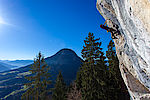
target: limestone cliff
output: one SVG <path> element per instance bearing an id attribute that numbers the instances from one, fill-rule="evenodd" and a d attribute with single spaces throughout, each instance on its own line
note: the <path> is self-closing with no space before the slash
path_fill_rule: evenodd
<path id="1" fill-rule="evenodd" d="M 123 78 L 130 94 L 133 100 L 150 100 L 150 0 L 97 0 L 97 8 L 103 17 L 107 20 L 107 24 L 109 27 L 114 29 L 118 33 L 117 35 L 114 31 L 110 34 L 115 34 L 115 38 L 113 39 L 115 43 L 117 55 L 119 59 L 120 65 L 120 70 Z"/>

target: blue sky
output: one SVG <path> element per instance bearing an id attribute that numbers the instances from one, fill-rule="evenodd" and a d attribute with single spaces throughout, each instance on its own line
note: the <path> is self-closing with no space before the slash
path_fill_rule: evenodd
<path id="1" fill-rule="evenodd" d="M 90 32 L 94 33 L 96 38 L 100 38 L 102 42 L 102 46 L 104 51 L 106 51 L 109 42 L 111 38 L 109 33 L 104 30 L 100 29 L 99 25 L 104 23 L 104 20 L 97 10 L 96 7 L 96 0 L 0 0 L 0 59 L 6 59 L 10 60 L 21 59 L 33 59 L 37 55 L 40 50 L 45 57 L 50 56 L 54 54 L 58 51 L 63 48 L 68 48 L 72 49 L 81 57 L 81 52 L 83 45 L 83 41 L 88 34 Z"/>

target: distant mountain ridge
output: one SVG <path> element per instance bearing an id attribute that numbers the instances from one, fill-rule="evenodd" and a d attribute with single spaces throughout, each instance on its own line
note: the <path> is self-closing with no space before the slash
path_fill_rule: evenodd
<path id="1" fill-rule="evenodd" d="M 4 63 L 0 61 L 0 64 L 8 68 L 8 69 L 3 70 L 4 71 L 7 71 L 9 68 L 9 70 L 13 69 L 18 67 L 19 66 L 14 66 Z M 1 69 L 0 72 L 2 72 L 2 71 Z"/>
<path id="2" fill-rule="evenodd" d="M 4 66 L 1 62 L 0 65 L 0 72 L 10 70 L 10 68 L 6 66 Z"/>
<path id="3" fill-rule="evenodd" d="M 78 56 L 77 55 L 73 50 L 65 48 L 57 52 L 57 53 L 50 57 L 45 58 L 46 63 L 51 67 L 51 70 L 49 71 L 52 77 L 51 78 L 52 81 L 54 82 L 59 71 L 61 71 L 63 76 L 66 83 L 69 84 L 76 78 L 76 73 L 81 65 L 82 61 L 82 59 Z M 24 76 L 29 75 L 30 75 L 29 70 L 31 65 L 29 65 L 24 67 L 23 67 L 9 71 L 1 72 L 0 75 L 0 99 L 3 99 L 1 98 L 8 100 L 15 100 L 20 97 L 23 89 L 23 83 L 27 82 L 28 81 L 24 79 Z"/>
<path id="4" fill-rule="evenodd" d="M 33 63 L 33 60 L 0 60 L 0 62 L 5 63 L 9 65 L 21 67 L 26 66 Z"/>
<path id="5" fill-rule="evenodd" d="M 10 68 L 8 69 L 13 69 L 18 68 L 29 65 L 33 63 L 33 60 L 0 60 L 0 64 L 4 66 Z M 4 69 L 3 71 L 5 71 Z M 7 70 L 7 69 L 6 68 L 6 70 Z M 1 71 L 1 70 L 0 69 L 0 71 Z"/>

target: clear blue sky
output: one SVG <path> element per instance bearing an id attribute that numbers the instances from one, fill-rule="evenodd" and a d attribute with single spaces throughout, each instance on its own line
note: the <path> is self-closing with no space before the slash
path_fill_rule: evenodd
<path id="1" fill-rule="evenodd" d="M 101 38 L 103 50 L 106 51 L 109 42 L 111 38 L 109 33 L 104 30 L 100 29 L 99 25 L 105 22 L 104 20 L 97 10 L 96 7 L 96 0 L 0 0 L 0 59 L 6 59 L 10 60 L 19 59 L 33 59 L 38 53 L 40 50 L 44 55 L 46 57 L 51 56 L 61 49 L 64 48 L 68 48 L 73 49 L 80 57 L 83 44 L 83 41 L 88 34 L 90 32 L 94 33 L 96 38 Z"/>

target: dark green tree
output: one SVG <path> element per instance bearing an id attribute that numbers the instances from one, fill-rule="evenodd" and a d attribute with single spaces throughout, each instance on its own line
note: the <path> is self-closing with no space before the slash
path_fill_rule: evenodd
<path id="1" fill-rule="evenodd" d="M 54 88 L 52 91 L 52 100 L 66 100 L 67 96 L 66 98 L 67 89 L 66 85 L 63 79 L 63 77 L 60 71 L 59 74 L 58 74 Z"/>
<path id="2" fill-rule="evenodd" d="M 24 85 L 28 88 L 27 89 L 26 92 L 22 95 L 21 99 L 29 100 L 33 99 L 38 100 L 44 100 L 46 98 L 46 94 L 48 91 L 47 86 L 51 84 L 51 82 L 52 81 L 48 80 L 50 76 L 49 72 L 48 74 L 50 68 L 45 62 L 44 58 L 40 52 L 39 52 L 38 56 L 34 59 L 34 64 L 29 68 L 31 68 L 30 71 L 32 74 L 32 75 L 24 77 L 29 81 L 29 82 Z"/>
<path id="3" fill-rule="evenodd" d="M 127 90 L 127 89 L 122 78 L 119 67 L 119 61 L 116 54 L 114 42 L 111 40 L 108 46 L 108 50 L 106 52 L 106 57 L 107 55 L 109 65 L 108 70 L 109 73 L 107 74 L 109 75 L 108 78 L 107 82 L 108 90 L 107 88 L 108 97 L 109 99 L 118 100 L 129 100 L 129 98 L 130 98 L 128 93 Z"/>
<path id="4" fill-rule="evenodd" d="M 83 87 L 81 85 L 82 81 L 82 77 L 81 75 L 82 69 L 82 67 L 80 67 L 76 75 L 76 79 L 75 82 L 78 90 L 79 90 Z"/>
<path id="5" fill-rule="evenodd" d="M 67 100 L 81 100 L 82 95 L 81 97 L 81 91 L 77 89 L 76 83 L 73 82 L 70 87 L 70 89 L 67 94 Z"/>
<path id="6" fill-rule="evenodd" d="M 82 97 L 83 100 L 98 100 L 102 99 L 104 100 L 105 97 L 104 92 L 101 88 L 105 86 L 105 80 L 104 80 L 106 68 L 104 58 L 105 60 L 104 53 L 102 51 L 101 44 L 102 43 L 98 41 L 101 39 L 94 39 L 94 37 L 93 33 L 89 33 L 85 40 L 84 39 L 85 46 L 83 46 L 82 53 L 81 51 L 82 55 L 84 62 L 83 60 L 82 66 L 79 71 L 77 75 L 77 79 L 76 81 L 78 88 L 80 88 L 81 89 Z M 100 76 L 101 75 L 103 76 Z"/>

